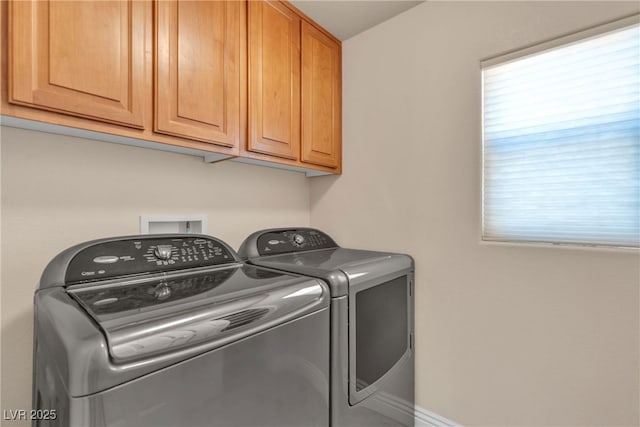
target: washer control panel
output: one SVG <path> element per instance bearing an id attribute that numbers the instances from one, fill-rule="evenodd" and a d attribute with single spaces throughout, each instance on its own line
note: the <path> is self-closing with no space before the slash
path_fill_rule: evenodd
<path id="1" fill-rule="evenodd" d="M 217 265 L 237 262 L 237 257 L 225 244 L 215 239 L 205 236 L 183 237 L 155 237 L 138 236 L 134 238 L 102 242 L 82 249 L 71 260 L 66 271 L 65 284 L 86 282 L 136 274 L 151 273 Z"/>
<path id="2" fill-rule="evenodd" d="M 291 230 L 280 230 L 267 232 L 259 236 L 257 240 L 258 251 L 261 256 L 267 255 L 306 251 L 310 250 L 334 248 L 338 246 L 329 236 L 319 230 L 309 229 L 293 229 Z"/>

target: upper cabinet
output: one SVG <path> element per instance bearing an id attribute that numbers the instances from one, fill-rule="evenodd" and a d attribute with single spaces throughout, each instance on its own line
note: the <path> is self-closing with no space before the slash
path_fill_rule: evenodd
<path id="1" fill-rule="evenodd" d="M 341 43 L 286 1 L 270 0 L 168 0 L 140 1 L 14 0 L 0 3 L 2 30 L 2 54 L 8 73 L 2 73 L 2 116 L 32 120 L 42 130 L 42 123 L 64 126 L 50 130 L 61 133 L 88 132 L 89 137 L 120 142 L 200 155 L 210 162 L 236 157 L 241 161 L 305 171 L 310 175 L 341 172 Z"/>
<path id="2" fill-rule="evenodd" d="M 239 147 L 241 122 L 241 38 L 244 4 L 238 1 L 190 1 L 164 0 L 156 3 L 155 16 L 155 43 L 154 128 L 156 132 L 232 147 Z"/>
<path id="3" fill-rule="evenodd" d="M 310 164 L 339 170 L 341 162 L 341 45 L 337 40 L 306 20 L 286 2 L 272 1 L 250 1 L 248 13 L 249 69 L 249 136 L 247 146 L 247 151 L 282 157 L 303 166 Z"/>
<path id="4" fill-rule="evenodd" d="M 301 161 L 334 168 L 340 166 L 341 146 L 341 48 L 340 44 L 315 27 L 303 21 L 302 28 L 302 155 Z"/>
<path id="5" fill-rule="evenodd" d="M 132 1 L 112 1 L 95 2 L 73 1 L 14 1 L 9 3 L 9 101 L 26 105 L 138 128 L 143 128 L 144 66 L 144 33 L 145 23 L 140 2 Z"/>
<path id="6" fill-rule="evenodd" d="M 299 159 L 300 145 L 300 17 L 280 2 L 258 1 L 250 1 L 248 18 L 249 70 L 249 127 L 248 150 L 295 160 Z"/>

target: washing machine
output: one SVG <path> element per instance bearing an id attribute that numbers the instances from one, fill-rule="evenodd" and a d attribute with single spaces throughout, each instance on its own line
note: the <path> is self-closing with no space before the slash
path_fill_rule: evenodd
<path id="1" fill-rule="evenodd" d="M 331 339 L 330 412 L 331 427 L 368 426 L 414 426 L 414 261 L 409 255 L 342 248 L 329 236 L 320 230 L 308 228 L 279 228 L 255 232 L 246 239 L 239 250 L 239 256 L 252 265 L 319 278 L 329 285 L 331 296 Z"/>
<path id="2" fill-rule="evenodd" d="M 222 241 L 208 235 L 175 235 L 134 236 L 103 239 L 77 245 L 56 256 L 45 269 L 34 298 L 33 410 L 32 425 L 97 427 L 108 426 L 327 426 L 329 422 L 329 290 L 323 281 L 243 264 L 237 254 Z"/>

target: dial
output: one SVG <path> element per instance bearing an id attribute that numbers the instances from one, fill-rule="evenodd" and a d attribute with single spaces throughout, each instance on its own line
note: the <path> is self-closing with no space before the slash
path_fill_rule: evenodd
<path id="1" fill-rule="evenodd" d="M 158 259 L 163 260 L 168 260 L 171 258 L 172 252 L 172 246 L 170 245 L 158 245 L 155 250 L 154 254 Z"/>
<path id="2" fill-rule="evenodd" d="M 293 244 L 300 247 L 301 246 L 305 243 L 305 238 L 300 234 L 295 234 L 292 240 Z"/>

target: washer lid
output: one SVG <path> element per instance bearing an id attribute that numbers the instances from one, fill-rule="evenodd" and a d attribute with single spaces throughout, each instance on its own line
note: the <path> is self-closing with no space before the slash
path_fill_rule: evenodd
<path id="1" fill-rule="evenodd" d="M 318 280 L 264 270 L 251 266 L 236 266 L 225 268 L 126 281 L 116 281 L 102 285 L 88 284 L 69 287 L 67 291 L 99 325 L 107 339 L 109 354 L 117 364 L 169 353 L 209 350 L 327 306 L 328 298 L 325 286 Z"/>

